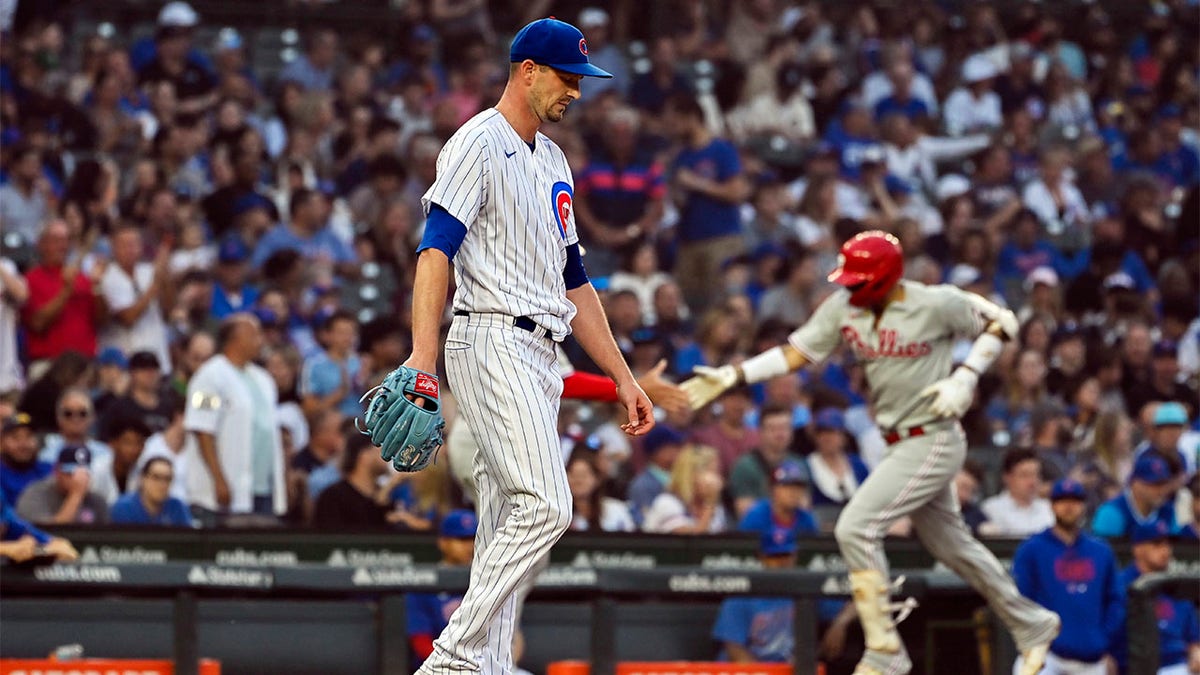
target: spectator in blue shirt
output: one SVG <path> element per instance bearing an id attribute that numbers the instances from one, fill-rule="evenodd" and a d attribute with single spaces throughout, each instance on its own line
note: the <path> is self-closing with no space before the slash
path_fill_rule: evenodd
<path id="1" fill-rule="evenodd" d="M 750 185 L 743 171 L 737 148 L 727 140 L 715 137 L 707 128 L 700 103 L 691 94 L 676 94 L 669 99 L 664 111 L 666 124 L 681 147 L 671 166 L 671 189 L 680 214 L 675 235 L 678 242 L 675 276 L 680 282 L 689 306 L 698 310 L 709 307 L 717 300 L 723 262 L 743 253 L 745 243 L 741 233 L 739 204 L 750 195 Z"/>
<path id="2" fill-rule="evenodd" d="M 4 502 L 0 500 L 0 558 L 6 558 L 17 564 L 40 556 L 52 556 L 59 561 L 75 561 L 79 555 L 67 539 L 51 536 L 17 515 L 14 509 Z"/>
<path id="3" fill-rule="evenodd" d="M 438 593 L 411 593 L 406 596 L 406 612 L 408 637 L 412 666 L 414 672 L 433 652 L 433 643 L 446 627 L 450 616 L 462 601 L 462 594 Z M 470 510 L 461 509 L 450 512 L 443 520 L 439 528 L 438 547 L 441 554 L 441 565 L 451 567 L 468 567 L 472 563 L 477 525 L 476 515 Z"/>
<path id="4" fill-rule="evenodd" d="M 218 321 L 236 313 L 246 311 L 254 306 L 260 294 L 256 287 L 248 283 L 250 251 L 239 234 L 231 233 L 222 239 L 218 247 L 217 262 L 212 287 L 211 316 Z"/>
<path id="5" fill-rule="evenodd" d="M 30 484 L 45 478 L 53 471 L 52 463 L 39 460 L 37 439 L 32 427 L 32 418 L 26 413 L 17 413 L 5 419 L 0 426 L 0 500 L 10 507 L 14 507 L 22 491 Z"/>
<path id="6" fill-rule="evenodd" d="M 912 84 L 915 71 L 910 61 L 898 59 L 887 67 L 887 76 L 892 85 L 892 92 L 874 105 L 874 118 L 877 123 L 891 114 L 901 114 L 916 124 L 924 126 L 930 117 L 929 106 L 922 100 L 912 95 Z"/>
<path id="7" fill-rule="evenodd" d="M 1108 658 L 1124 626 L 1124 590 L 1120 583 L 1117 559 L 1107 543 L 1083 533 L 1082 528 L 1086 507 L 1086 492 L 1082 484 L 1070 479 L 1062 479 L 1053 486 L 1051 497 L 1055 518 L 1053 526 L 1023 542 L 1015 553 L 1012 572 L 1018 588 L 1023 595 L 1058 613 L 1062 621 L 1062 633 L 1052 642 L 1043 672 L 1088 675 L 1106 675 Z"/>
<path id="8" fill-rule="evenodd" d="M 817 533 L 816 520 L 804 507 L 807 501 L 808 473 L 802 461 L 786 460 L 773 471 L 770 497 L 757 502 L 741 520 L 738 529 L 760 535 L 759 559 L 765 569 L 787 569 L 796 566 L 797 536 Z M 711 636 L 722 645 L 721 659 L 734 662 L 791 662 L 793 646 L 793 600 L 785 597 L 738 597 L 725 600 L 720 608 Z M 822 657 L 828 660 L 847 661 L 860 655 L 845 653 L 847 630 L 856 618 L 852 605 L 839 599 L 819 602 L 818 615 L 823 632 Z"/>
<path id="9" fill-rule="evenodd" d="M 335 65 L 338 53 L 338 34 L 330 29 L 322 29 L 313 34 L 308 43 L 305 53 L 297 57 L 281 71 L 278 78 L 280 82 L 296 82 L 303 86 L 306 91 L 326 92 L 331 90 L 334 82 Z"/>
<path id="10" fill-rule="evenodd" d="M 1128 488 L 1121 494 L 1101 504 L 1097 510 L 1092 523 L 1092 532 L 1098 536 L 1120 538 L 1129 537 L 1138 524 L 1149 524 L 1160 520 L 1166 523 L 1170 532 L 1174 534 L 1178 529 L 1170 497 L 1173 490 L 1175 473 L 1170 460 L 1159 452 L 1151 450 L 1144 453 L 1136 459 L 1131 475 Z"/>
<path id="11" fill-rule="evenodd" d="M 348 417 L 356 417 L 361 411 L 360 398 L 365 391 L 361 360 L 355 351 L 358 335 L 358 324 L 352 315 L 342 309 L 331 314 L 321 326 L 318 332 L 318 338 L 324 348 L 321 352 L 306 360 L 300 374 L 299 391 L 303 410 L 309 418 L 328 410 L 336 410 Z"/>
<path id="12" fill-rule="evenodd" d="M 672 468 L 686 441 L 683 435 L 666 424 L 657 424 L 644 438 L 642 447 L 647 458 L 646 467 L 631 481 L 628 493 L 630 509 L 636 523 L 640 526 L 645 512 L 659 495 L 664 492 L 669 482 Z"/>
<path id="13" fill-rule="evenodd" d="M 1183 129 L 1181 108 L 1172 102 L 1160 108 L 1156 115 L 1157 125 L 1160 135 L 1164 152 L 1160 160 L 1161 172 L 1169 176 L 1175 186 L 1182 187 L 1190 186 L 1200 180 L 1200 155 L 1195 147 L 1189 145 L 1182 140 L 1181 133 Z"/>
<path id="14" fill-rule="evenodd" d="M 111 509 L 110 520 L 115 524 L 149 525 L 175 527 L 192 527 L 192 518 L 187 506 L 179 499 L 169 496 L 170 487 L 174 477 L 174 468 L 172 463 L 167 457 L 155 457 L 147 462 L 142 468 L 138 490 L 124 495 L 118 499 Z"/>
<path id="15" fill-rule="evenodd" d="M 1158 675 L 1183 675 L 1200 671 L 1200 618 L 1192 601 L 1164 594 L 1159 595 L 1154 604 L 1160 642 Z M 1131 536 L 1133 563 L 1120 572 L 1121 587 L 1127 589 L 1140 575 L 1167 572 L 1172 559 L 1170 535 L 1165 523 L 1160 521 L 1150 524 L 1138 525 Z M 1127 641 L 1123 639 L 1118 654 L 1121 671 L 1127 673 L 1128 663 Z"/>
<path id="16" fill-rule="evenodd" d="M 316 267 L 316 271 L 325 271 L 347 277 L 358 276 L 355 267 L 356 257 L 352 249 L 325 225 L 327 207 L 324 195 L 312 190 L 301 188 L 292 193 L 289 206 L 290 222 L 277 225 L 266 233 L 256 246 L 252 258 L 253 265 L 258 268 L 275 252 L 285 249 L 294 249 L 300 252 L 305 260 Z"/>

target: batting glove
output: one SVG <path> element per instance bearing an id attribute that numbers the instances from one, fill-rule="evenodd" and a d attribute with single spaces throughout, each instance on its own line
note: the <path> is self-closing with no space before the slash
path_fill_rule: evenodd
<path id="1" fill-rule="evenodd" d="M 736 384 L 738 379 L 738 373 L 734 366 L 727 365 L 716 368 L 698 365 L 694 369 L 695 376 L 682 383 L 680 387 L 687 394 L 691 408 L 695 410 L 702 408 L 716 398 L 723 392 Z"/>
<path id="2" fill-rule="evenodd" d="M 932 412 L 940 417 L 953 418 L 959 418 L 969 409 L 974 397 L 974 392 L 978 379 L 978 375 L 967 368 L 959 367 L 951 375 L 928 386 L 920 393 L 922 397 L 933 396 L 928 406 Z"/>

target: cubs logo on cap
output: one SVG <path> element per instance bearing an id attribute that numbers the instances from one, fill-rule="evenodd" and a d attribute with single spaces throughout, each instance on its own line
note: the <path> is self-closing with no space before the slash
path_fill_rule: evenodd
<path id="1" fill-rule="evenodd" d="M 580 30 L 568 23 L 552 18 L 546 18 L 532 22 L 521 29 L 514 38 L 510 50 L 510 63 L 518 63 L 528 59 L 538 64 L 548 66 L 564 72 L 585 76 L 604 78 L 611 78 L 612 74 L 589 63 L 586 40 Z"/>
<path id="2" fill-rule="evenodd" d="M 552 187 L 552 199 L 555 217 L 559 230 L 560 235 L 565 241 L 567 234 L 567 224 L 571 215 L 573 204 L 573 191 L 570 185 L 561 181 L 555 183 Z"/>

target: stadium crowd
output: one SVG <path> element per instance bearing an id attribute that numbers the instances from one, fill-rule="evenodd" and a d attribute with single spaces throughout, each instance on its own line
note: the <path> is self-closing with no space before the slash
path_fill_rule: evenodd
<path id="1" fill-rule="evenodd" d="M 601 292 L 618 343 L 639 376 L 666 360 L 665 378 L 686 379 L 693 366 L 729 363 L 784 339 L 832 288 L 824 281 L 842 241 L 867 227 L 893 231 L 904 245 L 907 278 L 968 288 L 1015 309 L 1022 320 L 1021 336 L 982 383 L 966 426 L 983 464 L 969 463 L 960 479 L 964 506 L 980 533 L 1025 536 L 1050 524 L 1049 487 L 1064 476 L 1081 480 L 1102 534 L 1122 535 L 1103 502 L 1139 492 L 1138 457 L 1148 448 L 1168 460 L 1173 529 L 1195 520 L 1185 483 L 1195 474 L 1197 379 L 1200 363 L 1196 35 L 1180 30 L 1197 12 L 1190 2 L 1150 3 L 1131 26 L 1118 27 L 1102 5 L 1085 2 L 1071 22 L 1037 3 L 1020 3 L 1003 16 L 987 4 L 947 11 L 934 3 L 844 8 L 766 0 L 742 3 L 681 2 L 672 19 L 646 29 L 628 4 L 577 11 L 594 61 L 618 76 L 587 83 L 580 109 L 547 130 L 566 151 L 576 174 L 575 209 L 590 275 Z M 406 356 L 413 257 L 423 222 L 419 198 L 432 179 L 439 147 L 456 127 L 496 98 L 505 43 L 486 4 L 411 3 L 393 15 L 409 36 L 395 45 L 313 29 L 291 61 L 257 73 L 238 28 L 211 30 L 212 44 L 196 41 L 204 19 L 186 2 L 163 4 L 152 37 L 125 43 L 104 29 L 68 45 L 63 17 L 36 10 L 9 16 L 0 65 L 3 141 L 0 380 L 4 502 L 43 521 L 104 521 L 121 496 L 136 493 L 153 457 L 171 459 L 170 494 L 199 515 L 256 513 L 327 525 L 377 524 L 425 531 L 464 499 L 444 466 L 415 476 L 388 473 L 381 462 L 352 462 L 358 398 Z M 578 527 L 676 532 L 728 530 L 767 493 L 771 471 L 789 456 L 801 461 L 824 529 L 885 450 L 853 354 L 847 350 L 814 371 L 731 392 L 699 414 L 666 404 L 656 433 L 636 443 L 617 433 L 608 404 L 566 402 L 560 423 L 579 509 Z M 192 521 L 167 514 L 147 497 L 135 520 Z M 570 341 L 563 346 L 575 370 L 596 370 Z M 22 493 L 39 481 L 40 508 L 21 504 Z"/>
<path id="2" fill-rule="evenodd" d="M 440 146 L 460 124 L 499 98 L 507 39 L 526 19 L 557 12 L 584 30 L 591 60 L 617 77 L 589 82 L 563 123 L 544 128 L 565 151 L 575 173 L 575 212 L 590 274 L 635 375 L 683 380 L 694 366 L 731 363 L 786 339 L 824 297 L 841 242 L 868 228 L 893 232 L 904 245 L 906 278 L 967 288 L 1017 311 L 1022 331 L 981 384 L 965 425 L 975 451 L 956 481 L 964 515 L 980 536 L 1028 537 L 1056 524 L 1057 501 L 1082 501 L 1088 530 L 1101 537 L 1130 537 L 1142 525 L 1194 539 L 1200 514 L 1196 469 L 1200 362 L 1200 73 L 1195 2 L 1012 4 L 933 2 L 615 2 L 608 10 L 559 0 L 526 3 L 527 18 L 503 3 L 429 1 L 381 9 L 405 39 L 314 28 L 285 60 L 254 51 L 247 26 L 214 26 L 185 1 L 162 5 L 151 37 L 130 41 L 107 25 L 71 41 L 72 15 L 44 2 L 0 5 L 0 420 L 0 486 L 5 512 L 36 523 L 117 523 L 210 527 L 240 515 L 300 526 L 431 531 L 469 500 L 444 460 L 418 474 L 394 473 L 354 428 L 360 397 L 407 356 L 414 252 L 423 227 L 420 197 L 433 180 Z M 819 368 L 728 392 L 702 412 L 663 404 L 657 428 L 643 440 L 624 437 L 612 403 L 564 401 L 560 425 L 575 509 L 574 529 L 691 533 L 752 530 L 826 531 L 885 450 L 853 352 L 841 351 Z M 569 339 L 562 347 L 574 370 L 597 370 Z"/>

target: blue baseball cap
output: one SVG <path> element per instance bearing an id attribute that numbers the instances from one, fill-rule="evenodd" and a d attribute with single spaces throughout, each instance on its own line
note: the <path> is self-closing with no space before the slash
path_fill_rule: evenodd
<path id="1" fill-rule="evenodd" d="M 439 531 L 440 536 L 456 538 L 470 538 L 476 535 L 478 523 L 475 513 L 467 509 L 460 509 L 451 512 L 442 520 Z"/>
<path id="2" fill-rule="evenodd" d="M 685 442 L 685 438 L 681 433 L 666 425 L 662 424 L 658 424 L 647 433 L 644 439 L 643 446 L 647 454 L 653 454 L 663 447 L 670 445 L 681 445 Z"/>
<path id="3" fill-rule="evenodd" d="M 1172 479 L 1172 472 L 1165 458 L 1154 451 L 1146 451 L 1136 461 L 1130 479 L 1155 484 L 1162 484 Z"/>
<path id="4" fill-rule="evenodd" d="M 1131 535 L 1131 544 L 1137 544 L 1160 541 L 1169 539 L 1171 534 L 1169 526 L 1167 522 L 1160 520 L 1156 520 L 1151 522 L 1137 524 L 1134 529 Z"/>
<path id="5" fill-rule="evenodd" d="M 1154 412 L 1153 425 L 1157 427 L 1160 426 L 1177 425 L 1186 426 L 1188 423 L 1188 417 L 1186 409 L 1180 403 L 1173 401 L 1161 403 Z"/>
<path id="6" fill-rule="evenodd" d="M 1051 492 L 1050 501 L 1056 501 L 1062 499 L 1086 500 L 1086 490 L 1082 484 L 1075 480 L 1071 479 L 1061 479 L 1054 484 Z"/>
<path id="7" fill-rule="evenodd" d="M 891 194 L 895 194 L 912 195 L 915 191 L 913 185 L 907 180 L 893 174 L 889 174 L 885 176 L 885 189 Z"/>
<path id="8" fill-rule="evenodd" d="M 229 234 L 221 240 L 218 250 L 218 262 L 227 264 L 230 263 L 242 263 L 250 257 L 250 251 L 241 237 L 235 234 Z"/>
<path id="9" fill-rule="evenodd" d="M 564 72 L 586 76 L 605 78 L 611 78 L 612 74 L 589 63 L 587 42 L 580 30 L 571 24 L 552 18 L 536 20 L 522 28 L 515 37 L 510 48 L 510 62 L 517 63 L 528 59 L 540 65 L 545 65 Z"/>
<path id="10" fill-rule="evenodd" d="M 239 196 L 235 201 L 233 207 L 233 216 L 237 217 L 254 210 L 259 209 L 270 212 L 273 206 L 270 200 L 265 196 L 256 192 L 252 192 Z"/>
<path id="11" fill-rule="evenodd" d="M 97 358 L 97 362 L 99 366 L 116 366 L 122 369 L 127 369 L 130 363 L 122 350 L 116 347 L 107 347 L 101 351 Z"/>
<path id="12" fill-rule="evenodd" d="M 803 463 L 793 460 L 785 460 L 776 467 L 771 476 L 772 483 L 776 485 L 808 485 L 810 482 L 810 477 L 807 468 Z"/>
<path id="13" fill-rule="evenodd" d="M 1160 107 L 1156 112 L 1155 117 L 1157 120 L 1172 119 L 1180 119 L 1183 115 L 1183 111 L 1179 105 L 1172 103 L 1167 103 Z"/>
<path id="14" fill-rule="evenodd" d="M 821 409 L 817 412 L 814 418 L 814 426 L 816 430 L 831 429 L 840 431 L 844 430 L 844 417 L 842 412 L 836 408 L 829 407 Z"/>

